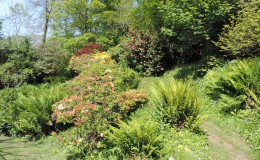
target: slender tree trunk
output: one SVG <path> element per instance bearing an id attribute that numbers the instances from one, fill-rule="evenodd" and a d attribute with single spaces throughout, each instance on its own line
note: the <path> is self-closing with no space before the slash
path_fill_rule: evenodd
<path id="1" fill-rule="evenodd" d="M 42 44 L 44 45 L 46 43 L 46 39 L 48 30 L 49 18 L 47 14 L 45 17 L 45 22 L 44 26 L 43 35 Z"/>
<path id="2" fill-rule="evenodd" d="M 44 12 L 45 19 L 43 31 L 43 35 L 42 44 L 43 46 L 46 42 L 47 35 L 49 23 L 49 18 L 50 14 L 49 16 L 50 12 L 48 6 L 48 0 L 45 0 L 45 12 L 44 10 L 45 14 Z"/>

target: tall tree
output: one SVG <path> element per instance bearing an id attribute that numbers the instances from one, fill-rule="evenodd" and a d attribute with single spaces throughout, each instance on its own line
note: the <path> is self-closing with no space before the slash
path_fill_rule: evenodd
<path id="1" fill-rule="evenodd" d="M 51 19 L 51 14 L 53 9 L 52 4 L 56 0 L 29 0 L 28 2 L 31 7 L 32 9 L 33 7 L 33 12 L 30 14 L 33 14 L 35 19 L 37 20 L 40 25 L 39 28 L 42 28 L 41 31 L 43 33 L 42 35 L 42 39 L 41 41 L 43 45 L 46 43 L 47 33 L 48 33 Z"/>
<path id="2" fill-rule="evenodd" d="M 0 38 L 1 40 L 3 36 L 2 29 L 2 20 L 0 18 Z"/>
<path id="3" fill-rule="evenodd" d="M 99 32 L 100 16 L 102 12 L 105 9 L 106 5 L 97 0 L 85 1 L 87 0 L 76 0 L 78 1 L 70 0 L 64 0 L 62 1 L 58 1 L 54 3 L 53 8 L 54 6 L 53 14 L 54 22 L 53 26 L 57 34 L 68 37 L 72 37 L 76 35 L 82 35 L 87 32 Z"/>

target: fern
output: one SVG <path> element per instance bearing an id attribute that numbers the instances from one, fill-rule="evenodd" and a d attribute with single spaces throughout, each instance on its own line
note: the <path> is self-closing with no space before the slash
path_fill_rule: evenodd
<path id="1" fill-rule="evenodd" d="M 205 77 L 207 82 L 208 94 L 217 99 L 221 99 L 224 104 L 228 104 L 223 106 L 223 111 L 238 111 L 239 109 L 250 108 L 260 110 L 260 86 L 259 88 L 260 80 L 260 72 L 259 74 L 260 66 L 260 58 L 255 58 L 257 59 L 249 60 L 237 61 L 233 61 L 227 65 L 225 67 L 210 71 Z M 229 96 L 229 101 L 228 99 Z M 230 108 L 225 108 L 228 107 Z"/>
<path id="2" fill-rule="evenodd" d="M 38 87 L 26 85 L 8 92 L 14 92 L 16 95 L 15 99 L 12 99 L 12 102 L 5 99 L 0 107 L 2 108 L 0 122 L 6 124 L 0 127 L 3 130 L 8 130 L 7 133 L 15 135 L 22 135 L 37 136 L 49 132 L 49 127 L 47 123 L 51 120 L 52 106 L 55 102 L 65 97 L 68 94 L 64 90 L 62 85 L 59 85 L 50 87 L 43 85 Z M 9 94 L 2 91 L 3 96 Z"/>
<path id="3" fill-rule="evenodd" d="M 109 144 L 110 143 L 114 146 L 111 150 L 112 153 L 115 154 L 119 155 L 123 160 L 127 154 L 129 159 L 139 158 L 159 157 L 159 152 L 161 147 L 162 137 L 160 134 L 160 130 L 159 126 L 156 122 L 150 121 L 145 121 L 141 118 L 137 118 L 139 119 L 133 119 L 127 123 L 123 122 L 119 123 L 119 128 L 111 127 L 110 130 L 107 135 L 108 135 Z"/>
<path id="4" fill-rule="evenodd" d="M 197 95 L 197 91 L 196 86 L 192 86 L 191 82 L 187 81 L 178 81 L 171 78 L 166 78 L 164 79 L 160 79 L 155 81 L 151 84 L 149 89 L 150 97 L 150 101 L 153 106 L 155 106 L 163 118 L 163 121 L 179 127 L 185 127 L 195 128 L 194 123 L 199 119 L 198 116 L 201 105 L 201 101 Z"/>

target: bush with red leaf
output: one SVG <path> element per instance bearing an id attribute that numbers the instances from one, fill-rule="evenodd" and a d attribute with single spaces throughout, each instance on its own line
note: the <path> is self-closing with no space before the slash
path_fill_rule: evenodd
<path id="1" fill-rule="evenodd" d="M 101 46 L 95 43 L 90 43 L 92 44 L 87 44 L 82 47 L 84 48 L 82 48 L 74 54 L 76 55 L 74 56 L 80 56 L 86 54 L 92 54 L 96 52 L 101 52 L 102 50 Z"/>

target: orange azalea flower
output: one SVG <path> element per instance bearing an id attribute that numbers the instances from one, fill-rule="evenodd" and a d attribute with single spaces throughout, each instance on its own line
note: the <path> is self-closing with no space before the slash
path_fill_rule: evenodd
<path id="1" fill-rule="evenodd" d="M 107 107 L 105 107 L 104 110 L 107 111 L 110 109 Z"/>
<path id="2" fill-rule="evenodd" d="M 52 131 L 51 134 L 52 136 L 56 136 L 58 134 L 56 132 Z"/>
<path id="3" fill-rule="evenodd" d="M 54 124 L 50 121 L 49 120 L 48 125 L 52 126 Z"/>
<path id="4" fill-rule="evenodd" d="M 77 126 L 81 125 L 80 124 L 80 122 L 77 121 L 73 123 L 76 125 Z"/>

